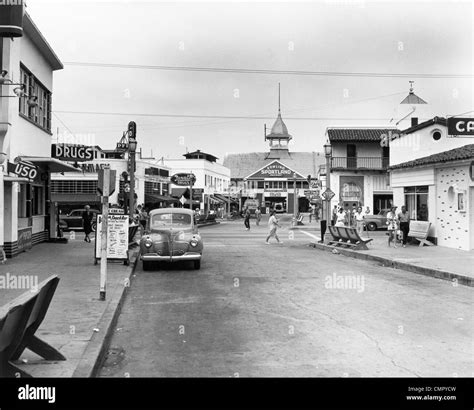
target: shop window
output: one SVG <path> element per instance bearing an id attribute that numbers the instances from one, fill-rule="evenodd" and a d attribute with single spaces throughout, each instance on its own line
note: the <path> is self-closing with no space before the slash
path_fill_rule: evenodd
<path id="1" fill-rule="evenodd" d="M 257 186 L 259 189 L 263 189 L 264 187 L 264 181 L 258 181 Z"/>
<path id="2" fill-rule="evenodd" d="M 428 221 L 428 186 L 422 186 L 418 187 L 407 187 L 404 189 L 405 199 L 405 206 L 406 206 L 410 216 L 412 220 Z"/>
<path id="3" fill-rule="evenodd" d="M 40 127 L 49 132 L 51 131 L 51 92 L 39 82 L 37 78 L 22 65 L 20 66 L 20 77 L 24 85 L 25 83 L 25 91 L 28 96 L 29 97 L 23 96 L 19 99 L 19 111 L 21 115 L 27 118 Z M 27 99 L 31 97 L 36 97 L 37 106 L 29 105 Z"/>
<path id="4" fill-rule="evenodd" d="M 32 188 L 31 207 L 32 211 L 32 215 L 43 215 L 43 210 L 44 206 L 43 201 L 43 187 L 41 186 L 33 186 Z"/>
<path id="5" fill-rule="evenodd" d="M 29 192 L 29 186 L 24 184 L 19 184 L 18 187 L 18 217 L 21 218 L 25 218 L 30 216 L 28 213 L 28 207 L 27 205 L 29 201 L 28 190 Z"/>

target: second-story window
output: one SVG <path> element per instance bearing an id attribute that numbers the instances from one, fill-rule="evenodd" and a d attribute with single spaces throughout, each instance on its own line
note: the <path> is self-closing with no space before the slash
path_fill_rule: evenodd
<path id="1" fill-rule="evenodd" d="M 19 113 L 40 127 L 49 132 L 51 131 L 51 92 L 30 72 L 22 65 L 20 68 L 20 75 L 21 81 L 25 86 L 25 90 L 26 96 L 21 97 L 19 100 Z M 36 105 L 27 102 L 31 101 L 32 97 L 36 97 Z"/>

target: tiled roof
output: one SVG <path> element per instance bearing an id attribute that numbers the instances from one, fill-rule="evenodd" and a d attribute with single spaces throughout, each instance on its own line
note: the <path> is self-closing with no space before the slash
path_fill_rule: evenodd
<path id="1" fill-rule="evenodd" d="M 474 159 L 474 144 L 470 144 L 465 146 L 442 152 L 410 161 L 394 165 L 389 168 L 391 169 L 408 168 L 425 165 L 441 163 L 449 162 L 459 160 Z"/>
<path id="2" fill-rule="evenodd" d="M 275 160 L 274 156 L 270 157 L 268 152 L 258 152 L 256 153 L 249 153 L 227 154 L 223 161 L 223 165 L 231 170 L 231 178 L 241 179 L 246 177 Z M 283 164 L 304 176 L 311 175 L 316 176 L 320 165 L 325 163 L 325 158 L 323 153 L 313 152 L 289 152 L 288 156 L 281 157 L 279 161 Z"/>
<path id="3" fill-rule="evenodd" d="M 439 124 L 442 125 L 447 126 L 447 122 L 446 118 L 442 117 L 433 117 L 435 118 L 426 121 L 414 126 L 412 126 L 402 131 L 401 130 L 401 134 L 410 134 L 419 130 L 435 124 Z"/>
<path id="4" fill-rule="evenodd" d="M 330 141 L 379 141 L 383 138 L 381 136 L 384 134 L 388 135 L 389 133 L 393 134 L 401 132 L 395 128 L 328 128 L 327 131 L 328 137 Z"/>

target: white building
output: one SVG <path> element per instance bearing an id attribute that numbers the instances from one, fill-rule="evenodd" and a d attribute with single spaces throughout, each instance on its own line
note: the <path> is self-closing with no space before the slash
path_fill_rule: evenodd
<path id="1" fill-rule="evenodd" d="M 25 13 L 23 21 L 23 37 L 15 38 L 0 38 L 0 65 L 1 69 L 0 88 L 0 155 L 1 159 L 0 186 L 0 245 L 10 258 L 36 243 L 56 237 L 55 210 L 50 201 L 49 180 L 51 172 L 74 171 L 74 168 L 60 161 L 51 158 L 51 124 L 53 72 L 64 68 L 61 62 L 29 16 Z M 33 172 L 27 175 L 20 172 L 20 167 L 26 167 Z M 16 166 L 21 161 L 24 165 Z"/>
<path id="2" fill-rule="evenodd" d="M 166 166 L 170 168 L 170 174 L 183 173 L 193 173 L 196 177 L 196 181 L 193 187 L 193 201 L 199 201 L 200 209 L 207 209 L 209 203 L 218 202 L 224 203 L 222 195 L 225 195 L 230 185 L 230 169 L 223 165 L 217 162 L 217 157 L 197 150 L 197 151 L 189 153 L 183 155 L 185 159 L 164 159 L 163 161 Z M 184 195 L 189 198 L 189 188 L 171 185 L 170 195 L 177 197 Z M 193 206 L 196 207 L 198 203 L 194 202 Z"/>
<path id="3" fill-rule="evenodd" d="M 466 250 L 474 249 L 474 144 L 465 144 L 469 142 L 466 138 L 448 137 L 446 119 L 436 117 L 421 124 L 416 124 L 404 131 L 390 143 L 390 170 L 394 204 L 400 207 L 406 205 L 412 220 L 430 221 L 429 237 L 439 245 Z"/>

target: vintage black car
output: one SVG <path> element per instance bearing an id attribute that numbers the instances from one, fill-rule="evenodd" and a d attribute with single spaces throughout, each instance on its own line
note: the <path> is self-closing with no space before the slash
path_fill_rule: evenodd
<path id="1" fill-rule="evenodd" d="M 195 269 L 200 269 L 203 249 L 203 243 L 198 231 L 196 222 L 194 212 L 188 209 L 178 208 L 161 208 L 150 211 L 145 232 L 140 241 L 140 255 L 143 265 L 143 270 L 150 270 L 152 262 L 166 262 L 191 261 Z"/>

